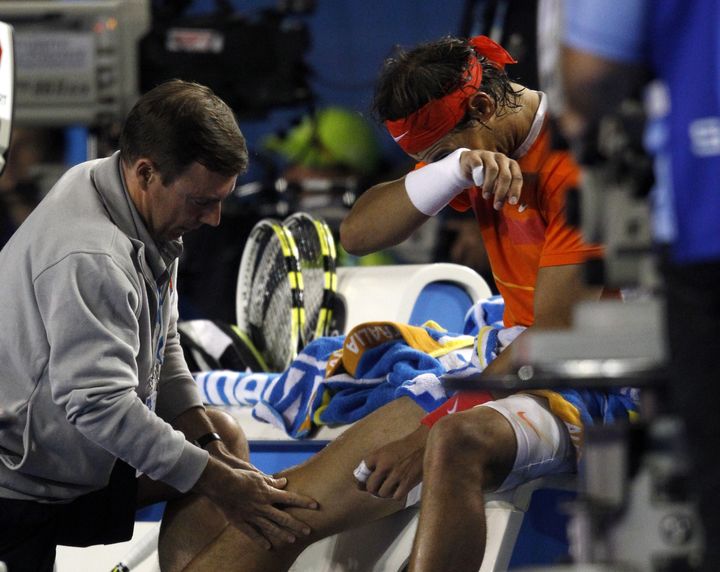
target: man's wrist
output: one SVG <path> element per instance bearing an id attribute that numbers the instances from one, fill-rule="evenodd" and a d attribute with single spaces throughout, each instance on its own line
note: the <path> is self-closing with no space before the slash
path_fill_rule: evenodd
<path id="1" fill-rule="evenodd" d="M 434 216 L 443 208 L 458 194 L 466 188 L 473 186 L 473 179 L 464 174 L 460 161 L 462 153 L 470 150 L 465 148 L 459 148 L 445 158 L 408 173 L 405 177 L 405 186 L 408 197 L 417 210 L 428 216 Z"/>
<path id="2" fill-rule="evenodd" d="M 214 432 L 208 432 L 196 438 L 194 442 L 197 446 L 203 449 L 207 450 L 208 445 L 214 442 L 218 441 L 222 442 L 222 438 L 218 433 Z"/>

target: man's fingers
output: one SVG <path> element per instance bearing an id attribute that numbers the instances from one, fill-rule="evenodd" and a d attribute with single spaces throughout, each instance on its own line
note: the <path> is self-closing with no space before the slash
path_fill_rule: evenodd
<path id="1" fill-rule="evenodd" d="M 405 479 L 400 481 L 398 486 L 395 490 L 392 496 L 394 500 L 400 501 L 404 499 L 409 493 L 420 481 L 420 479 L 413 480 Z"/>
<path id="2" fill-rule="evenodd" d="M 317 509 L 318 505 L 317 501 L 308 496 L 297 493 L 278 489 L 276 489 L 270 492 L 270 501 L 274 504 L 282 504 L 288 506 L 292 506 L 311 509 Z"/>
<path id="3" fill-rule="evenodd" d="M 242 459 L 232 456 L 224 458 L 227 465 L 235 469 L 247 470 L 264 474 L 252 464 Z"/>
<path id="4" fill-rule="evenodd" d="M 389 477 L 384 481 L 382 485 L 377 492 L 377 496 L 384 498 L 392 498 L 400 483 L 396 479 Z"/>
<path id="5" fill-rule="evenodd" d="M 266 482 L 275 488 L 280 489 L 284 489 L 287 484 L 287 478 L 285 477 L 275 478 L 271 476 L 267 476 Z"/>
<path id="6" fill-rule="evenodd" d="M 269 520 L 287 529 L 295 535 L 309 535 L 311 531 L 310 525 L 294 517 L 288 513 L 280 509 L 273 507 L 268 507 L 264 512 L 265 517 Z"/>
<path id="7" fill-rule="evenodd" d="M 494 201 L 493 205 L 496 210 L 498 210 L 502 207 L 504 203 L 512 182 L 512 174 L 510 168 L 510 161 L 506 159 L 499 162 L 499 171 L 495 181 L 494 196 Z"/>
<path id="8" fill-rule="evenodd" d="M 523 179 L 522 172 L 518 163 L 513 161 L 510 165 L 512 179 L 509 192 L 508 193 L 508 201 L 510 205 L 518 205 L 522 194 Z"/>
<path id="9" fill-rule="evenodd" d="M 497 161 L 494 156 L 493 156 L 483 158 L 484 176 L 484 183 L 482 189 L 482 195 L 484 199 L 490 199 L 494 193 L 496 180 L 499 172 L 499 167 Z"/>
<path id="10" fill-rule="evenodd" d="M 382 485 L 383 479 L 379 474 L 374 473 L 369 477 L 365 483 L 365 490 L 372 495 L 376 495 L 379 488 Z"/>
<path id="11" fill-rule="evenodd" d="M 281 527 L 270 519 L 263 517 L 257 517 L 255 520 L 255 524 L 263 533 L 267 538 L 271 539 L 272 544 L 276 546 L 279 544 L 293 544 L 296 540 L 296 536 L 289 531 Z"/>
<path id="12" fill-rule="evenodd" d="M 272 546 L 271 542 L 266 538 L 255 530 L 253 527 L 246 523 L 238 523 L 234 526 L 243 533 L 253 542 L 262 548 L 266 550 L 271 550 Z"/>
<path id="13" fill-rule="evenodd" d="M 368 478 L 365 484 L 366 491 L 376 496 L 379 496 L 379 491 L 383 485 L 387 478 L 387 470 L 383 470 L 376 468 Z"/>
<path id="14" fill-rule="evenodd" d="M 477 151 L 469 158 L 474 183 L 482 189 L 482 197 L 487 200 L 492 200 L 494 209 L 499 210 L 507 203 L 513 205 L 519 204 L 523 180 L 521 170 L 518 163 L 504 154 L 486 151 Z"/>

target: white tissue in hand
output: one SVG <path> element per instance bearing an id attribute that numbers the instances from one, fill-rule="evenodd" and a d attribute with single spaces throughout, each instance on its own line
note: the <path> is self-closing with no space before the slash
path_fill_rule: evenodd
<path id="1" fill-rule="evenodd" d="M 366 464 L 363 459 L 353 473 L 353 474 L 357 481 L 365 483 L 370 475 L 371 475 L 372 471 L 368 468 Z"/>
<path id="2" fill-rule="evenodd" d="M 484 180 L 484 169 L 482 165 L 478 165 L 472 169 L 472 177 L 474 184 L 478 187 L 482 187 Z"/>

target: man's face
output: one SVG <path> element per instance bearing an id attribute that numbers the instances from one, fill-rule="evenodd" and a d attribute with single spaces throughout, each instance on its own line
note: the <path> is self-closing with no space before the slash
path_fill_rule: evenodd
<path id="1" fill-rule="evenodd" d="M 454 151 L 460 148 L 466 147 L 470 149 L 482 148 L 476 138 L 475 130 L 471 128 L 467 128 L 460 131 L 454 131 L 449 133 L 425 149 L 415 154 L 411 154 L 412 158 L 419 162 L 423 162 L 427 164 L 440 160 Z"/>
<path id="2" fill-rule="evenodd" d="M 160 176 L 155 176 L 149 181 L 147 190 L 148 200 L 147 224 L 154 238 L 165 241 L 178 239 L 187 232 L 198 228 L 203 224 L 214 226 L 219 225 L 221 214 L 221 203 L 234 189 L 236 177 L 223 175 L 211 171 L 195 161 L 186 171 L 167 186 L 162 183 Z"/>

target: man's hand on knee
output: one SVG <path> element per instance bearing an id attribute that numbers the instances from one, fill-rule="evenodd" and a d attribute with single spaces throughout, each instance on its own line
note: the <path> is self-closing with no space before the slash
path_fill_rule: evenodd
<path id="1" fill-rule="evenodd" d="M 423 459 L 429 428 L 423 424 L 413 432 L 407 436 L 386 445 L 367 455 L 355 472 L 358 488 L 378 497 L 398 500 L 402 500 L 422 479 L 422 469 Z"/>
<path id="2" fill-rule="evenodd" d="M 277 506 L 315 509 L 319 506 L 315 500 L 307 496 L 283 490 L 287 482 L 286 478 L 275 478 L 259 471 L 250 465 L 250 469 L 234 468 L 211 457 L 208 466 L 193 490 L 204 495 L 214 502 L 232 524 L 260 546 L 267 549 L 295 542 L 298 537 L 310 534 L 310 527 Z"/>
<path id="3" fill-rule="evenodd" d="M 237 455 L 233 452 L 221 441 L 214 441 L 205 447 L 212 457 L 234 469 L 242 469 L 262 472 L 253 465 L 253 464 Z"/>

